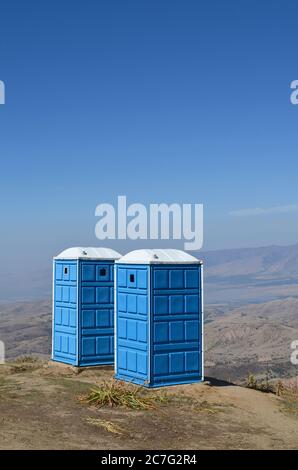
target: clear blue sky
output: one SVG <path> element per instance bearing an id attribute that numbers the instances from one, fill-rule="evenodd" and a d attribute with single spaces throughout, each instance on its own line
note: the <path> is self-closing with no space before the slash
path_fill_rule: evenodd
<path id="1" fill-rule="evenodd" d="M 96 205 L 102 202 L 113 202 L 118 194 L 127 194 L 129 202 L 203 202 L 205 207 L 205 249 L 294 243 L 298 241 L 298 210 L 278 210 L 258 215 L 229 215 L 230 211 L 260 207 L 264 209 L 298 204 L 297 181 L 298 108 L 290 104 L 290 81 L 298 79 L 297 30 L 298 6 L 296 0 L 178 0 L 95 0 L 77 1 L 3 0 L 0 6 L 0 79 L 6 83 L 6 104 L 0 107 L 0 188 L 2 272 L 13 258 L 22 264 L 29 260 L 34 267 L 44 266 L 53 254 L 70 245 L 99 245 L 94 233 Z M 108 246 L 132 249 L 130 244 L 118 246 L 117 242 Z"/>

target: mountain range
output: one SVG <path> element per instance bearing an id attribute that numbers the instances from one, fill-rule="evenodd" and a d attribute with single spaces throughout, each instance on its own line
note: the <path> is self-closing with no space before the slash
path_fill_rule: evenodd
<path id="1" fill-rule="evenodd" d="M 298 244 L 290 246 L 277 246 L 201 252 L 195 254 L 204 261 L 205 323 L 205 357 L 207 374 L 226 380 L 244 380 L 249 371 L 261 375 L 269 371 L 275 377 L 286 377 L 297 375 L 297 367 L 290 364 L 291 342 L 298 339 Z M 0 282 L 0 340 L 5 342 L 7 357 L 13 358 L 23 354 L 36 354 L 48 357 L 51 349 L 51 287 L 52 282 L 51 267 L 33 275 L 28 275 L 19 283 L 12 277 L 6 277 L 7 284 Z M 3 302 L 8 298 L 11 302 Z"/>
<path id="2" fill-rule="evenodd" d="M 240 304 L 254 302 L 262 302 L 272 300 L 298 296 L 298 244 L 288 246 L 271 246 L 267 247 L 221 250 L 195 253 L 199 258 L 203 259 L 205 266 L 205 284 L 206 296 L 205 298 L 207 303 L 219 303 Z"/>
<path id="3" fill-rule="evenodd" d="M 296 297 L 298 293 L 298 244 L 288 246 L 274 246 L 254 248 L 245 248 L 194 252 L 195 256 L 204 260 L 205 289 L 206 293 L 205 300 L 207 304 L 214 303 L 242 304 L 249 302 L 259 302 L 289 297 Z M 32 271 L 28 265 L 0 273 L 0 302 L 9 301 L 44 299 L 51 297 L 52 281 L 52 265 L 49 261 L 49 265 L 41 266 L 40 271 Z"/>
<path id="4" fill-rule="evenodd" d="M 250 371 L 257 376 L 263 376 L 267 371 L 272 378 L 296 376 L 298 372 L 297 366 L 290 364 L 291 342 L 298 339 L 298 298 L 287 298 L 263 303 L 251 304 L 233 308 L 223 304 L 206 306 L 205 313 L 205 359 L 206 375 L 228 381 L 243 382 Z M 51 351 L 51 301 L 34 301 L 32 302 L 19 302 L 0 305 L 0 339 L 5 343 L 7 359 L 12 359 L 22 355 L 36 355 L 48 358 Z"/>

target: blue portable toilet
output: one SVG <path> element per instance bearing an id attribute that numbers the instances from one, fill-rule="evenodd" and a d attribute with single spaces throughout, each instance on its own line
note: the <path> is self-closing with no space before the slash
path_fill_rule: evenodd
<path id="1" fill-rule="evenodd" d="M 114 362 L 114 262 L 122 256 L 112 249 L 102 248 L 89 248 L 74 247 L 65 250 L 53 259 L 53 313 L 52 336 L 52 360 L 62 362 L 76 366 L 88 366 L 104 364 L 110 364 Z"/>
<path id="2" fill-rule="evenodd" d="M 122 380 L 129 381 L 149 387 L 155 387 L 203 381 L 203 364 L 203 269 L 202 262 L 183 251 L 172 249 L 144 249 L 130 252 L 115 262 L 115 378 Z"/>

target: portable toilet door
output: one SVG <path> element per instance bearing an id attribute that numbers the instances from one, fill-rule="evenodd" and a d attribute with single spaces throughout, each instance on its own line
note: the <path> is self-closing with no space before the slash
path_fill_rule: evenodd
<path id="1" fill-rule="evenodd" d="M 62 362 L 76 366 L 87 366 L 105 364 L 112 364 L 114 360 L 114 262 L 122 256 L 112 249 L 102 248 L 87 248 L 76 247 L 67 249 L 54 258 L 53 265 L 53 313 L 52 336 L 52 360 Z"/>
<path id="2" fill-rule="evenodd" d="M 202 262 L 182 251 L 171 249 L 153 249 L 151 250 L 135 250 L 115 262 L 115 375 L 117 379 L 129 381 L 149 387 L 154 387 L 203 381 L 203 283 Z"/>

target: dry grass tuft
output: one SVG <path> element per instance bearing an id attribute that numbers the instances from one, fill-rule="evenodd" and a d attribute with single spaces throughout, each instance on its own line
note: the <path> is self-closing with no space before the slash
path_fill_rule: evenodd
<path id="1" fill-rule="evenodd" d="M 29 355 L 23 355 L 25 356 L 20 356 L 17 358 L 16 358 L 14 362 L 18 364 L 31 363 L 31 364 L 34 363 L 40 362 L 40 359 L 36 357 Z"/>
<path id="2" fill-rule="evenodd" d="M 269 382 L 269 376 L 266 374 L 265 380 L 257 380 L 254 375 L 255 374 L 250 373 L 247 378 L 246 383 L 246 387 L 266 393 L 275 393 L 275 389 L 273 385 Z"/>
<path id="3" fill-rule="evenodd" d="M 8 362 L 10 369 L 11 373 L 19 373 L 23 372 L 32 371 L 41 368 L 43 364 L 41 360 L 38 358 L 31 356 L 20 356 L 12 362 Z"/>
<path id="4" fill-rule="evenodd" d="M 221 403 L 216 403 L 201 399 L 197 399 L 197 398 L 193 396 L 183 395 L 176 394 L 170 394 L 168 398 L 169 402 L 173 406 L 179 407 L 180 411 L 182 408 L 186 410 L 192 409 L 194 413 L 205 413 L 214 414 L 227 411 L 225 409 L 231 405 L 225 405 Z"/>
<path id="5" fill-rule="evenodd" d="M 297 378 L 292 380 L 289 380 L 285 383 L 279 381 L 277 385 L 276 390 L 277 395 L 282 398 L 285 411 L 291 414 L 298 415 L 298 382 Z"/>
<path id="6" fill-rule="evenodd" d="M 210 414 L 215 414 L 220 412 L 223 411 L 223 410 L 219 408 L 220 405 L 212 403 L 209 403 L 209 402 L 205 400 L 201 402 L 198 402 L 195 408 L 197 412 L 206 412 Z"/>
<path id="7" fill-rule="evenodd" d="M 157 404 L 167 401 L 167 396 L 156 393 L 154 394 L 149 394 L 148 391 L 141 387 L 112 379 L 112 380 L 104 382 L 104 383 L 96 388 L 91 389 L 90 393 L 86 396 L 80 397 L 80 400 L 89 404 L 99 407 L 123 407 L 133 409 L 143 409 L 141 410 L 155 409 Z"/>
<path id="8" fill-rule="evenodd" d="M 104 429 L 108 432 L 113 434 L 122 435 L 124 431 L 120 426 L 110 421 L 89 417 L 85 420 L 90 424 Z"/>

